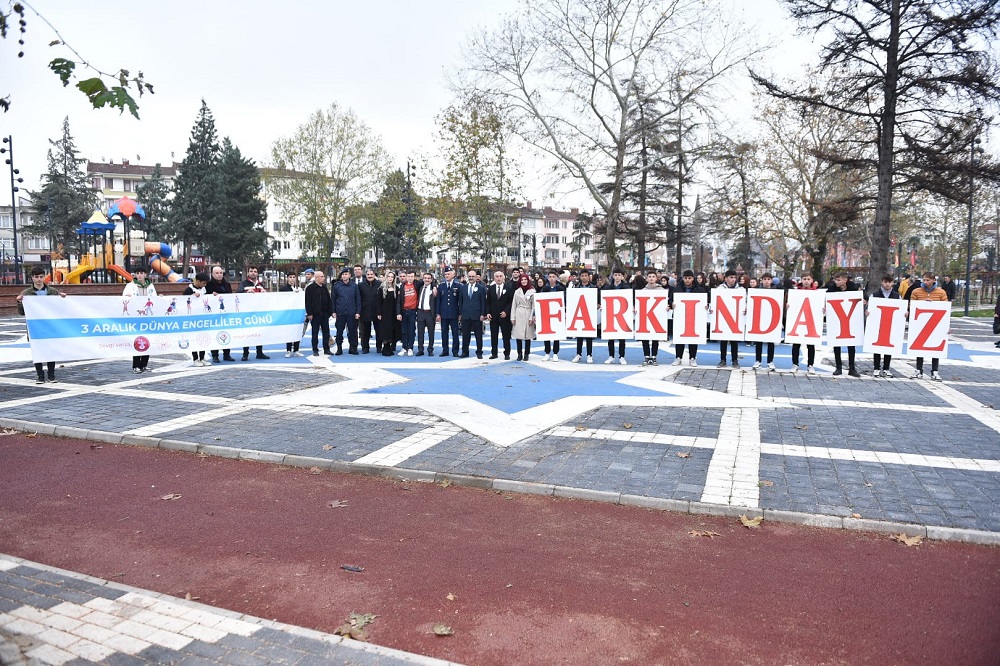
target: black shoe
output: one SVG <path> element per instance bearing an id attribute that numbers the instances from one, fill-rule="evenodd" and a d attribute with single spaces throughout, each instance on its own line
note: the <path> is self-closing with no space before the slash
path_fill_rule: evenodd
<path id="1" fill-rule="evenodd" d="M 223 357 L 223 360 L 229 362 L 235 362 L 235 358 L 229 355 Z"/>
<path id="2" fill-rule="evenodd" d="M 418 350 L 414 355 L 419 357 L 420 356 L 424 356 L 425 354 L 423 350 Z"/>
<path id="3" fill-rule="evenodd" d="M 427 351 L 427 355 L 430 356 L 434 356 L 434 351 L 432 348 Z"/>
<path id="4" fill-rule="evenodd" d="M 465 352 L 460 355 L 459 358 L 468 358 L 470 357 L 469 353 Z"/>
<path id="5" fill-rule="evenodd" d="M 519 352 L 516 359 L 517 361 L 521 361 L 523 360 L 522 355 L 523 354 Z"/>
<path id="6" fill-rule="evenodd" d="M 447 357 L 449 356 L 449 352 L 446 350 L 444 350 L 440 355 L 440 357 Z"/>
<path id="7" fill-rule="evenodd" d="M 352 349 L 354 350 L 349 350 L 348 354 L 349 353 L 351 355 L 359 355 L 359 353 L 357 349 Z"/>
<path id="8" fill-rule="evenodd" d="M 256 359 L 261 360 L 269 360 L 270 358 L 268 355 L 264 354 L 258 354 L 257 356 L 256 354 Z"/>
<path id="9" fill-rule="evenodd" d="M 492 353 L 489 357 L 490 360 L 494 360 L 498 358 L 498 355 L 494 353 L 493 355 Z"/>
<path id="10" fill-rule="evenodd" d="M 477 359 L 483 359 L 483 353 L 481 352 L 477 352 L 476 355 Z"/>
<path id="11" fill-rule="evenodd" d="M 248 361 L 249 359 L 249 354 L 244 354 L 241 358 L 240 360 L 244 362 Z"/>
<path id="12" fill-rule="evenodd" d="M 839 376 L 843 374 L 841 368 L 836 368 L 832 374 L 834 376 Z"/>
<path id="13" fill-rule="evenodd" d="M 219 357 L 215 356 L 213 356 L 212 359 L 212 363 L 220 363 L 220 361 Z"/>
<path id="14" fill-rule="evenodd" d="M 370 349 L 368 348 L 363 348 L 361 352 L 363 354 L 368 354 L 370 353 Z"/>
<path id="15" fill-rule="evenodd" d="M 43 375 L 38 375 L 36 381 L 37 384 L 44 384 L 45 382 L 45 376 Z"/>
<path id="16" fill-rule="evenodd" d="M 342 349 L 338 348 L 334 355 L 338 355 L 337 356 L 343 355 L 343 353 Z"/>
<path id="17" fill-rule="evenodd" d="M 851 367 L 848 372 L 849 376 L 857 378 L 861 377 L 860 373 L 853 367 Z"/>
<path id="18" fill-rule="evenodd" d="M 55 383 L 58 381 L 55 376 L 54 373 L 49 373 L 48 376 L 48 382 Z"/>
<path id="19" fill-rule="evenodd" d="M 510 360 L 510 355 L 509 353 L 505 353 L 504 356 L 504 360 Z"/>
<path id="20" fill-rule="evenodd" d="M 315 357 L 317 357 L 320 355 L 318 351 L 316 350 L 314 350 L 312 355 Z"/>

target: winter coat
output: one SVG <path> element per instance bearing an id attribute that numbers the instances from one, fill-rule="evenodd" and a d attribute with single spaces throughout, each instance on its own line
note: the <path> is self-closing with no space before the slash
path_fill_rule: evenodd
<path id="1" fill-rule="evenodd" d="M 513 323 L 511 337 L 520 340 L 530 340 L 535 337 L 534 308 L 534 300 L 535 290 L 530 288 L 524 292 L 519 286 L 515 291 L 512 303 L 511 319 Z"/>

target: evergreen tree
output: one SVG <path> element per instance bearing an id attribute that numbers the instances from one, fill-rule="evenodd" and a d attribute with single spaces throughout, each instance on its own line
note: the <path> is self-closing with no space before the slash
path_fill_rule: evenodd
<path id="1" fill-rule="evenodd" d="M 420 198 L 415 196 L 412 208 L 413 212 L 412 224 L 409 218 L 405 198 L 407 194 L 406 177 L 402 170 L 395 170 L 386 177 L 384 187 L 379 199 L 370 206 L 369 216 L 371 220 L 373 247 L 384 254 L 385 263 L 391 265 L 409 265 L 411 258 L 419 258 L 416 263 L 422 263 L 422 258 L 427 255 L 429 249 L 422 221 L 423 217 L 421 210 L 423 206 Z"/>
<path id="2" fill-rule="evenodd" d="M 219 211 L 222 201 L 219 164 L 220 152 L 213 115 L 203 99 L 202 104 L 192 132 L 186 155 L 180 166 L 174 187 L 175 196 L 171 210 L 171 232 L 166 239 L 180 242 L 183 248 L 184 262 L 182 274 L 186 275 L 189 262 L 190 252 L 192 244 L 201 244 L 219 223 Z"/>
<path id="3" fill-rule="evenodd" d="M 258 169 L 252 160 L 243 157 L 240 151 L 227 137 L 223 140 L 221 158 L 217 171 L 221 189 L 221 200 L 214 225 L 207 230 L 204 239 L 204 250 L 215 260 L 230 267 L 244 266 L 249 262 L 262 260 L 269 253 L 268 236 L 265 228 L 266 216 L 266 203 L 261 196 L 261 183 Z"/>
<path id="4" fill-rule="evenodd" d="M 171 190 L 170 185 L 163 179 L 161 165 L 157 163 L 152 174 L 149 179 L 144 178 L 142 184 L 137 187 L 136 192 L 137 198 L 145 210 L 146 217 L 142 225 L 147 234 L 147 238 L 160 241 L 167 238 L 170 203 L 167 198 Z"/>
<path id="5" fill-rule="evenodd" d="M 37 211 L 30 225 L 25 225 L 24 234 L 51 239 L 53 244 L 52 249 L 57 255 L 78 246 L 78 237 L 75 230 L 92 215 L 96 202 L 96 196 L 89 183 L 83 165 L 86 160 L 78 155 L 67 118 L 64 119 L 62 137 L 58 140 L 50 140 L 51 147 L 48 152 L 48 170 L 42 177 L 42 189 L 32 195 L 32 204 Z"/>

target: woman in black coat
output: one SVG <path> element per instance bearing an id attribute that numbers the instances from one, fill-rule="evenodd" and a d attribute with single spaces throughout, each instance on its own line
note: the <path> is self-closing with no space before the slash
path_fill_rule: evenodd
<path id="1" fill-rule="evenodd" d="M 392 356 L 395 352 L 396 343 L 401 339 L 401 323 L 397 318 L 398 301 L 400 297 L 400 291 L 396 281 L 396 274 L 387 270 L 382 281 L 382 285 L 378 291 L 378 301 L 376 314 L 378 321 L 379 339 L 382 345 L 381 352 L 383 356 Z"/>

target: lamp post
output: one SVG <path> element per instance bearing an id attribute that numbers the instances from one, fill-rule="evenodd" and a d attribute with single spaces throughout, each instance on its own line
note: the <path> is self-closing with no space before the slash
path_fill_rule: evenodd
<path id="1" fill-rule="evenodd" d="M 407 210 L 406 214 L 407 218 L 407 259 L 411 267 L 414 263 L 413 250 L 413 228 L 414 227 L 412 177 L 416 172 L 416 166 L 411 164 L 411 160 L 407 159 L 406 181 L 404 199 Z"/>
<path id="2" fill-rule="evenodd" d="M 18 185 L 23 183 L 23 178 L 18 176 L 19 170 L 14 166 L 13 145 L 12 136 L 3 137 L 4 148 L 0 148 L 0 154 L 8 153 L 9 157 L 4 162 L 10 166 L 11 192 L 12 202 L 13 260 L 16 284 L 22 284 L 22 278 L 20 266 L 20 258 L 18 246 L 17 215 L 17 193 L 19 189 Z"/>
<path id="3" fill-rule="evenodd" d="M 967 236 L 967 252 L 964 291 L 964 316 L 969 317 L 969 306 L 971 286 L 971 258 L 973 247 L 972 237 L 974 202 L 974 178 L 973 174 L 977 149 L 977 146 L 981 143 L 978 130 L 970 142 L 969 196 L 968 205 Z"/>

